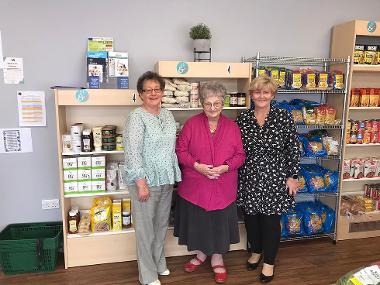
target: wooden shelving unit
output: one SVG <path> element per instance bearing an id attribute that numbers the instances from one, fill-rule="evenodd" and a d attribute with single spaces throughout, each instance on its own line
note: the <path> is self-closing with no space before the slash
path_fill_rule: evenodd
<path id="1" fill-rule="evenodd" d="M 118 132 L 122 132 L 127 114 L 142 103 L 136 90 L 89 89 L 84 91 L 87 95 L 86 100 L 79 100 L 77 94 L 79 90 L 71 89 L 54 89 L 55 97 L 57 132 L 60 184 L 60 192 L 64 238 L 65 268 L 113 262 L 122 262 L 136 259 L 136 242 L 134 229 L 130 228 L 122 231 L 112 231 L 100 233 L 92 233 L 88 235 L 68 234 L 67 227 L 67 213 L 74 205 L 81 210 L 90 210 L 93 197 L 110 195 L 111 199 L 125 197 L 129 194 L 128 190 L 122 190 L 110 192 L 64 194 L 62 158 L 67 157 L 89 155 L 105 155 L 113 160 L 124 160 L 123 151 L 99 151 L 95 152 L 67 153 L 62 153 L 62 135 L 70 132 L 70 126 L 80 121 L 88 128 L 109 124 L 116 125 Z M 251 76 L 251 69 L 249 64 L 235 63 L 224 63 L 188 62 L 189 72 L 186 76 L 176 74 L 176 66 L 178 62 L 158 62 L 156 67 L 158 72 L 165 77 L 172 77 L 191 78 L 195 80 L 213 79 L 228 83 L 229 88 L 234 88 L 230 91 L 244 91 L 248 89 Z M 190 254 L 184 246 L 179 246 L 177 240 L 173 235 L 173 229 L 169 227 L 165 247 L 167 256 L 185 255 Z M 201 108 L 193 109 L 173 109 L 175 117 L 182 117 L 182 122 L 195 111 L 200 112 Z M 244 225 L 239 224 L 241 235 L 241 243 L 230 246 L 232 250 L 244 249 L 246 245 L 245 230 Z M 230 117 L 245 109 L 245 107 L 229 107 L 226 111 Z"/>
<path id="2" fill-rule="evenodd" d="M 332 38 L 330 52 L 330 57 L 353 57 L 355 47 L 355 43 L 380 45 L 380 22 L 376 22 L 378 28 L 372 32 L 368 32 L 368 21 L 358 20 L 348 22 L 334 26 L 332 30 Z M 376 236 L 380 236 L 380 214 L 364 214 L 359 217 L 355 217 L 349 218 L 345 216 L 339 216 L 337 235 L 338 240 L 356 238 L 362 238 Z M 380 65 L 365 65 L 351 64 L 350 70 L 347 78 L 349 86 L 349 93 L 352 88 L 380 88 Z M 380 155 L 380 143 L 372 144 L 344 144 L 343 155 L 343 159 L 361 158 Z M 373 119 L 380 119 L 380 107 L 349 107 L 350 103 L 347 99 L 346 114 L 346 118 L 358 120 Z M 345 179 L 341 186 L 341 193 L 359 194 L 363 194 L 363 188 L 364 184 L 378 181 L 380 178 L 368 178 L 364 179 Z M 378 228 L 372 228 L 365 226 L 368 221 L 375 223 L 379 221 Z M 363 223 L 362 227 L 357 223 Z"/>
<path id="3" fill-rule="evenodd" d="M 250 106 L 250 102 L 248 94 L 248 90 L 251 79 L 251 64 L 247 63 L 210 62 L 192 62 L 170 61 L 158 61 L 155 66 L 155 71 L 165 78 L 183 78 L 190 82 L 199 82 L 211 80 L 215 80 L 224 84 L 228 92 L 246 92 L 246 107 L 223 107 L 223 114 L 233 119 L 235 119 L 240 112 L 246 109 Z M 202 108 L 167 108 L 172 111 L 177 122 L 178 121 L 182 124 L 191 116 L 202 111 Z M 186 67 L 185 71 L 178 68 L 181 65 Z"/>

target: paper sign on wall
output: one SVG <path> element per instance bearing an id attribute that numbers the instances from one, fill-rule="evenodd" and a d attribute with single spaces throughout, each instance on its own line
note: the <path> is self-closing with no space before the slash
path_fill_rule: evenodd
<path id="1" fill-rule="evenodd" d="M 4 77 L 4 83 L 7 84 L 18 84 L 23 83 L 24 79 L 23 68 L 23 58 L 7 57 L 4 60 L 4 65 L 3 69 Z"/>
<path id="2" fill-rule="evenodd" d="M 0 153 L 16 153 L 33 152 L 31 132 L 31 128 L 15 128 L 13 129 L 0 129 Z"/>
<path id="3" fill-rule="evenodd" d="M 0 32 L 0 69 L 4 68 L 3 67 L 3 56 L 2 47 L 2 43 L 1 30 Z"/>
<path id="4" fill-rule="evenodd" d="M 42 91 L 17 91 L 18 106 L 19 116 L 19 126 L 46 126 L 46 114 L 45 97 L 45 93 Z"/>

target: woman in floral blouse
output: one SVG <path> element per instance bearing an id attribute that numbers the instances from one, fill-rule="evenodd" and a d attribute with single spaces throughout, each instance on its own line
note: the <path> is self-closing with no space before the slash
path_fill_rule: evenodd
<path id="1" fill-rule="evenodd" d="M 175 150 L 176 132 L 175 122 L 171 112 L 160 107 L 165 85 L 164 81 L 158 74 L 149 71 L 145 73 L 138 79 L 137 90 L 143 102 L 142 106 L 131 112 L 126 123 L 124 136 L 125 140 L 125 164 L 126 178 L 132 201 L 132 214 L 134 219 L 137 247 L 137 259 L 139 271 L 139 280 L 141 284 L 161 285 L 157 275 L 169 275 L 171 271 L 167 269 L 164 251 L 164 244 L 168 226 L 173 187 L 174 183 L 181 180 L 181 175 Z"/>
<path id="2" fill-rule="evenodd" d="M 247 269 L 252 270 L 256 269 L 260 261 L 264 259 L 263 268 L 259 279 L 264 283 L 272 281 L 274 274 L 274 263 L 277 253 L 281 236 L 280 221 L 281 214 L 290 211 L 294 206 L 294 197 L 298 188 L 299 152 L 298 135 L 291 114 L 284 110 L 273 107 L 271 103 L 277 91 L 277 83 L 267 75 L 253 80 L 250 86 L 249 93 L 255 107 L 244 112 L 238 117 L 237 122 L 241 131 L 244 149 L 247 157 L 244 164 L 239 170 L 239 183 L 237 204 L 243 208 L 247 233 L 248 249 L 252 254 L 247 263 Z"/>

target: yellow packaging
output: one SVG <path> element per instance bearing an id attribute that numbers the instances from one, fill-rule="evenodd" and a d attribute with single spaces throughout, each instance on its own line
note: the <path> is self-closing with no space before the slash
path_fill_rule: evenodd
<path id="1" fill-rule="evenodd" d="M 121 200 L 113 200 L 112 209 L 112 227 L 114 231 L 118 231 L 122 230 L 122 207 Z"/>
<path id="2" fill-rule="evenodd" d="M 108 197 L 101 197 L 99 198 L 94 198 L 93 202 L 93 206 L 90 211 L 91 223 L 91 228 L 93 232 L 98 232 L 109 231 L 111 228 L 111 206 L 112 202 L 110 198 Z"/>

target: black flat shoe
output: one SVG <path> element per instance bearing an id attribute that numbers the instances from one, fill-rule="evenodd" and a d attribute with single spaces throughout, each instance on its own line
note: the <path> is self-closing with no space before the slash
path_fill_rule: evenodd
<path id="1" fill-rule="evenodd" d="M 262 259 L 262 256 L 260 256 L 259 260 L 255 263 L 249 263 L 251 262 L 247 261 L 246 267 L 248 271 L 256 270 L 258 266 Z"/>
<path id="2" fill-rule="evenodd" d="M 274 274 L 270 276 L 267 276 L 262 273 L 261 272 L 259 278 L 262 283 L 269 283 L 274 278 Z"/>

